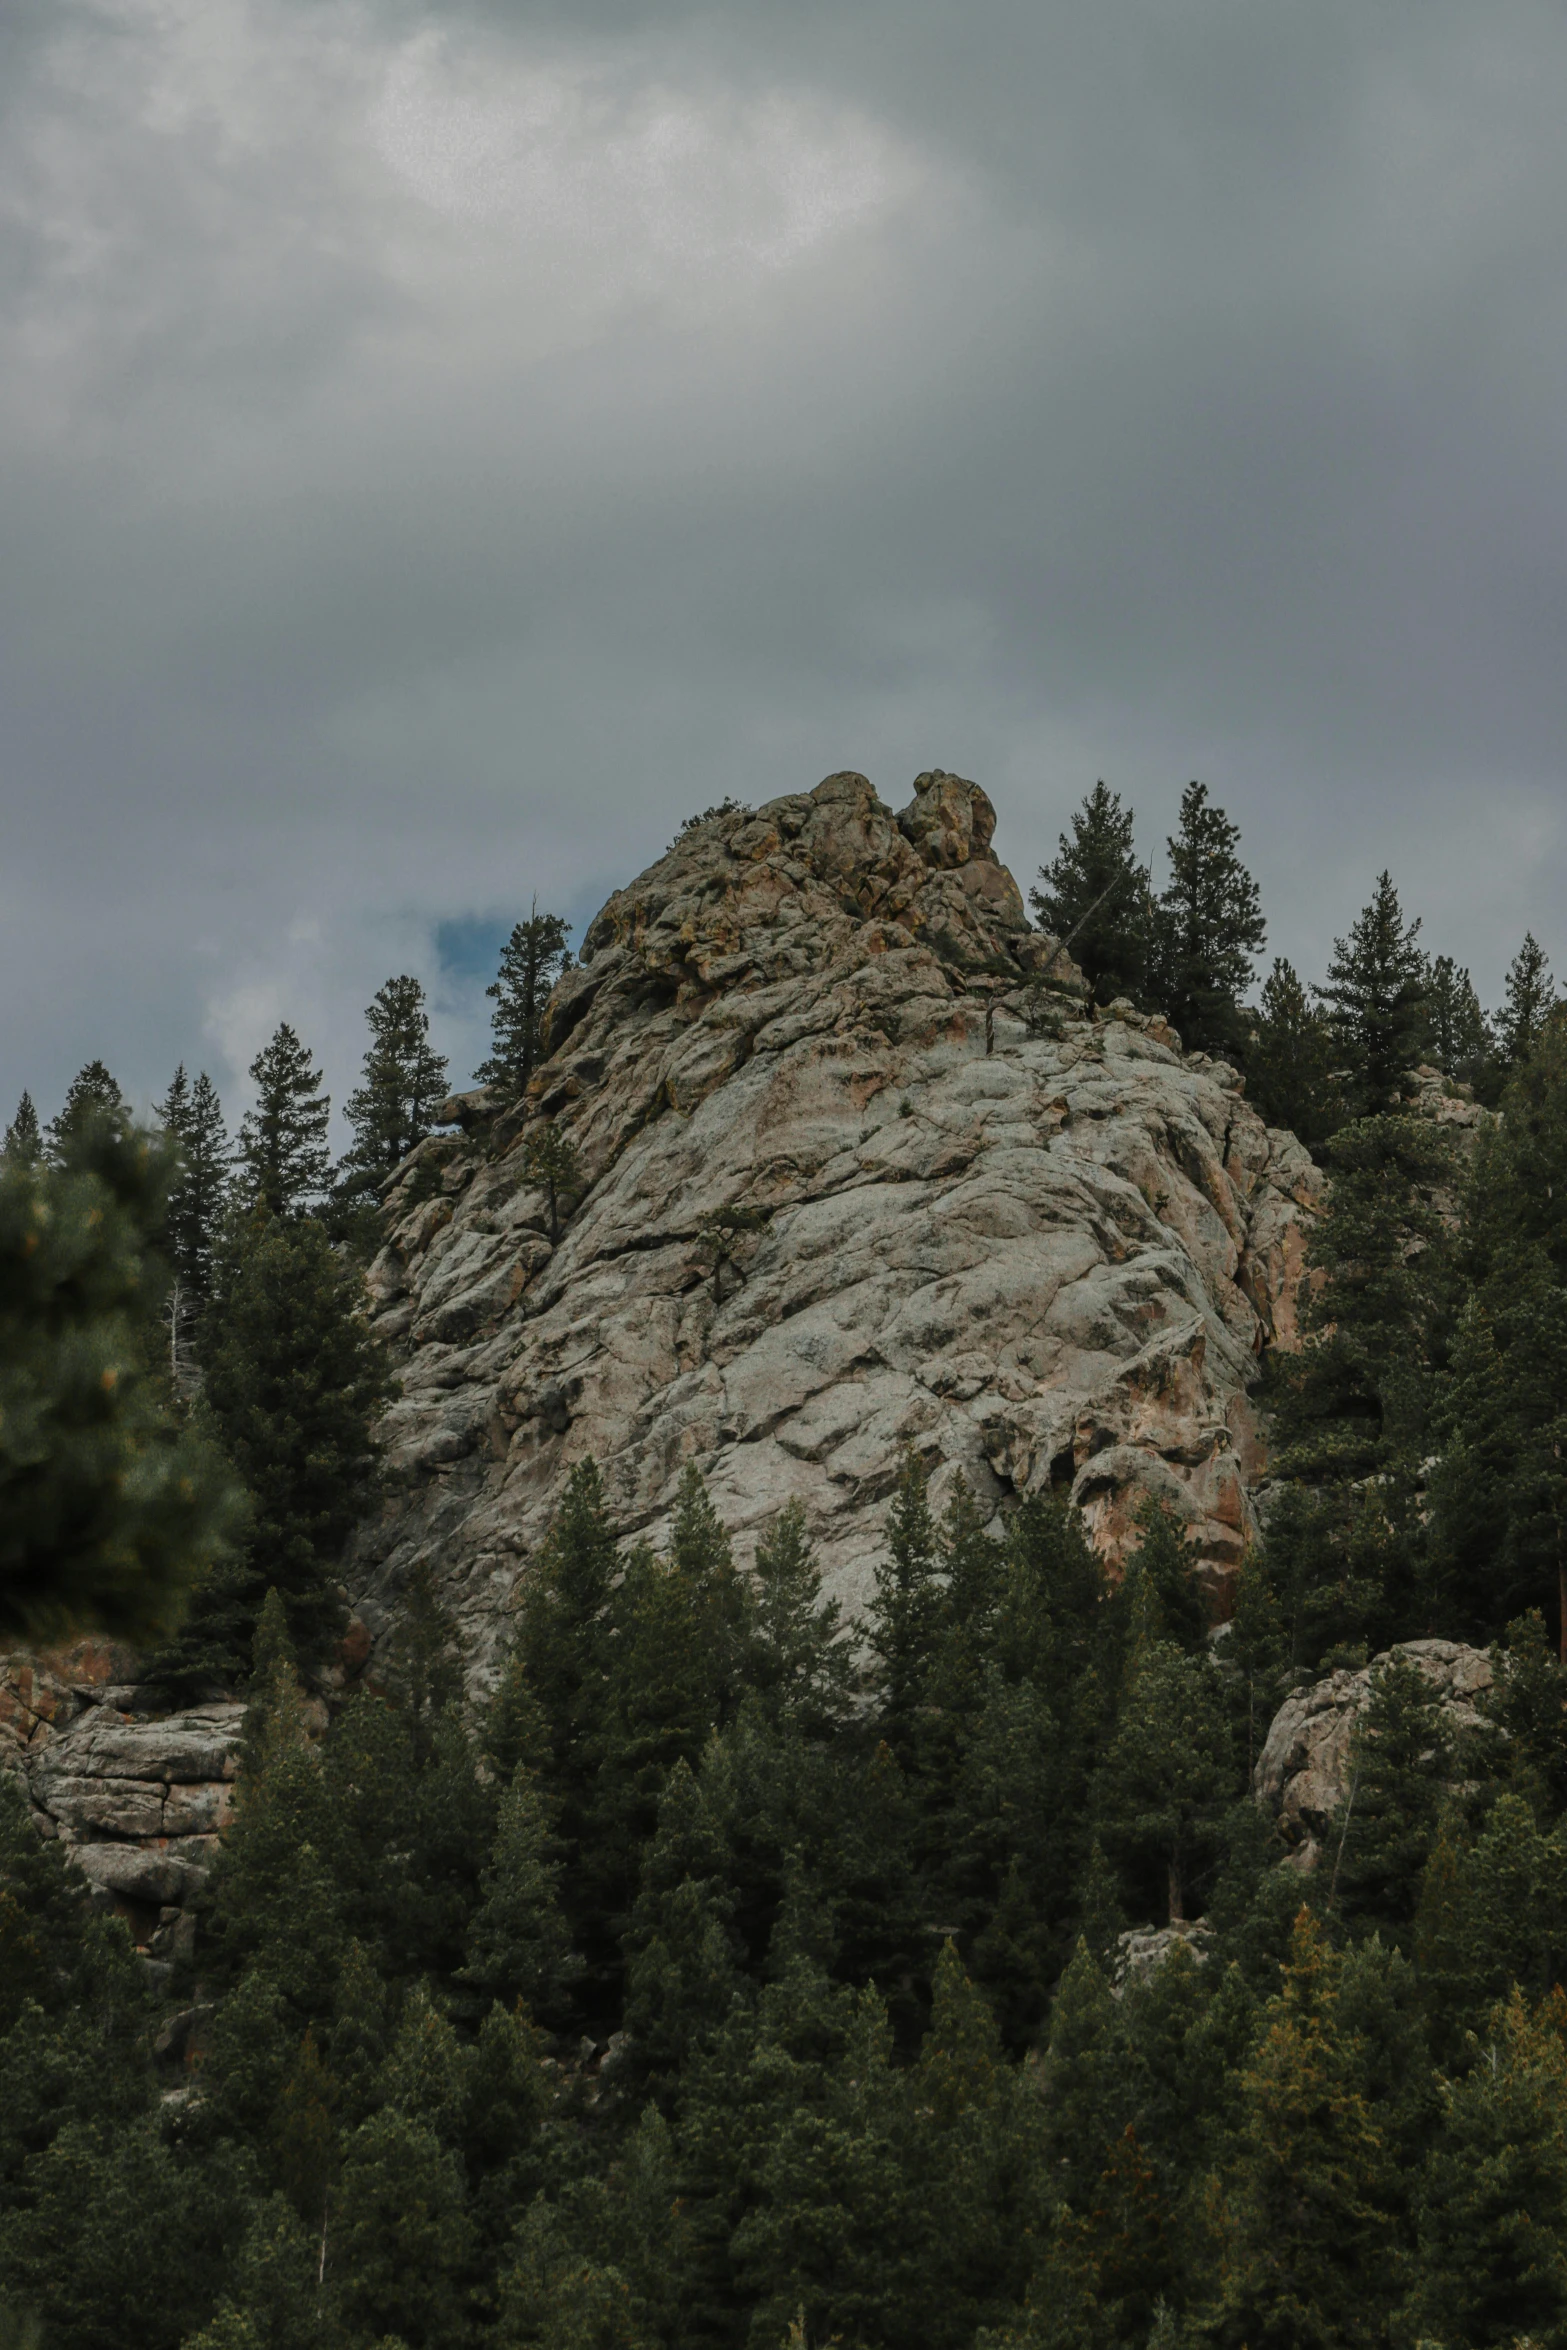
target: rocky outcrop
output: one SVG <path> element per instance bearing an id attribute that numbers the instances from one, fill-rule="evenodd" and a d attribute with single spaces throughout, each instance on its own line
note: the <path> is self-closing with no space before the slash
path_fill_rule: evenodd
<path id="1" fill-rule="evenodd" d="M 1274 1814 L 1300 1868 L 1312 1867 L 1330 1822 L 1349 1792 L 1354 1729 L 1369 1704 L 1374 1676 L 1393 1657 L 1413 1662 L 1431 1685 L 1446 1727 L 1456 1736 L 1489 1728 L 1475 1701 L 1492 1687 L 1493 1669 L 1487 1652 L 1444 1640 L 1426 1639 L 1400 1644 L 1359 1670 L 1338 1670 L 1290 1696 L 1273 1719 L 1254 1773 L 1256 1801 Z"/>
<path id="2" fill-rule="evenodd" d="M 57 1839 L 110 1904 L 127 1918 L 139 1947 L 156 1961 L 167 1961 L 192 1943 L 194 1924 L 187 1905 L 203 1884 L 232 1807 L 243 1705 L 223 1702 L 169 1714 L 141 1716 L 130 1708 L 156 1696 L 133 1681 L 135 1658 L 115 1643 L 85 1640 L 68 1649 L 5 1659 L 0 1665 L 0 1763 L 22 1778 L 40 1832 Z"/>
<path id="3" fill-rule="evenodd" d="M 403 1391 L 388 1428 L 396 1491 L 349 1568 L 357 1613 L 377 1630 L 415 1560 L 430 1560 L 463 1625 L 480 1678 L 573 1464 L 594 1454 L 623 1528 L 658 1535 L 684 1462 L 699 1462 L 742 1557 L 786 1500 L 804 1502 L 830 1583 L 853 1607 L 864 1598 L 900 1456 L 912 1444 L 930 1465 L 937 1497 L 961 1474 L 998 1522 L 1022 1494 L 1069 1491 L 1106 1554 L 1120 1556 L 1147 1493 L 1176 1510 L 1218 1615 L 1252 1526 L 1247 1487 L 1261 1460 L 1248 1391 L 1263 1347 L 1292 1341 L 1317 1172 L 1294 1138 L 1263 1126 L 1231 1068 L 1183 1052 L 1172 1030 L 1121 1005 L 1095 1011 L 1057 943 L 1029 928 L 1017 884 L 992 852 L 993 808 L 974 784 L 932 772 L 896 816 L 860 775 L 699 823 L 596 917 L 551 1003 L 547 1059 L 521 1106 L 467 1096 L 460 1133 L 430 1139 L 406 1166 L 388 1203 L 389 1239 L 370 1276 L 381 1328 L 398 1343 Z M 578 1153 L 582 1184 L 560 1238 L 524 1163 L 529 1130 L 553 1119 Z"/>

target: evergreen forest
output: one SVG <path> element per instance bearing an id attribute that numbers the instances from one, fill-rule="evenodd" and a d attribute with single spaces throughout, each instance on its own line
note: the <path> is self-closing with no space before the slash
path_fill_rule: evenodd
<path id="1" fill-rule="evenodd" d="M 1269 1121 L 1294 1129 L 1327 1174 L 1302 1347 L 1263 1365 L 1271 1475 L 1229 1623 L 1207 1621 L 1174 1523 L 1150 1505 L 1125 1573 L 1108 1574 L 1061 1495 L 1028 1497 L 996 1532 L 961 1483 L 938 1510 L 912 1452 L 887 1503 L 873 1599 L 861 1624 L 825 1595 L 803 1512 L 785 1508 L 743 1572 L 697 1468 L 683 1471 L 665 1549 L 624 1537 L 592 1460 L 579 1464 L 521 1593 L 508 1654 L 481 1701 L 433 1578 L 416 1574 L 373 1674 L 344 1691 L 326 1675 L 346 1623 L 342 1553 L 379 1491 L 378 1425 L 397 1378 L 364 1304 L 382 1190 L 436 1120 L 448 1084 L 417 980 L 391 978 L 373 1001 L 348 1154 L 333 1162 L 323 1071 L 286 1024 L 252 1065 L 252 1105 L 232 1137 L 213 1083 L 179 1068 L 149 1125 L 95 1060 L 47 1126 L 24 1096 L 0 1162 L 0 1620 L 10 1646 L 95 1626 L 137 1645 L 170 1704 L 226 1691 L 247 1702 L 235 1813 L 186 1948 L 151 1968 L 0 1769 L 0 2350 L 1193 2350 L 1567 2350 L 1567 1016 L 1532 936 L 1488 1017 L 1464 969 L 1427 951 L 1385 873 L 1315 987 L 1275 960 L 1235 825 L 1192 784 L 1158 889 L 1114 792 L 1088 795 L 1033 894 L 1099 1003 L 1163 1012 L 1189 1048 L 1232 1062 Z M 1252 1790 L 1265 1732 L 1289 1694 L 1433 1636 L 1488 1652 L 1491 1680 L 1460 1727 L 1407 1659 L 1378 1663 L 1318 1865 L 1300 1870 Z M 548 1050 L 546 1000 L 569 957 L 567 925 L 535 906 L 502 955 L 485 1084 L 520 1097 Z M 527 1161 L 554 1232 L 575 1214 L 583 1183 L 566 1133 L 538 1120 Z M 1493 1113 L 1467 1157 L 1418 1101 L 1417 1071 Z"/>

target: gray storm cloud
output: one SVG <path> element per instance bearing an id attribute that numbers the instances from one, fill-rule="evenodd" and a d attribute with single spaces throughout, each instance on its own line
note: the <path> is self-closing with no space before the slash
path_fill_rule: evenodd
<path id="1" fill-rule="evenodd" d="M 184 0 L 15 10 L 0 31 L 0 896 L 7 1020 L 0 1088 L 54 1102 L 78 1062 L 99 1051 L 145 1096 L 183 1056 L 228 1087 L 277 1017 L 295 1018 L 347 1091 L 369 993 L 394 968 L 428 977 L 461 1075 L 483 1027 L 475 975 L 441 970 L 440 940 L 547 900 L 580 916 L 712 799 L 765 796 L 855 764 L 893 797 L 931 763 L 980 776 L 1002 808 L 1001 849 L 1026 876 L 1097 774 L 1131 795 L 1150 854 L 1197 774 L 1241 822 L 1279 947 L 1316 970 L 1383 863 L 1490 995 L 1526 923 L 1562 954 L 1564 669 L 1566 26 L 1541 8 L 905 5 L 694 12 Z"/>

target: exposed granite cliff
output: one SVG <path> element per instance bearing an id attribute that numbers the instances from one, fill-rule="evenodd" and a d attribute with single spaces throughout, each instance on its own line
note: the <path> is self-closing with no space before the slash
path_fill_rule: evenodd
<path id="1" fill-rule="evenodd" d="M 1015 880 L 991 853 L 994 810 L 977 786 L 937 772 L 895 816 L 860 775 L 698 824 L 597 915 L 551 1004 L 547 1058 L 522 1105 L 460 1101 L 463 1134 L 430 1138 L 404 1170 L 390 1201 L 390 1238 L 370 1277 L 383 1329 L 398 1340 L 404 1391 L 388 1427 L 395 1491 L 349 1569 L 356 1609 L 378 1631 L 411 1564 L 427 1558 L 460 1617 L 481 1678 L 572 1465 L 595 1454 L 623 1528 L 658 1534 L 682 1464 L 698 1461 L 743 1557 L 786 1499 L 804 1501 L 831 1586 L 862 1600 L 903 1447 L 913 1444 L 930 1464 L 937 1496 L 961 1472 L 992 1512 L 1046 1484 L 1072 1493 L 1101 1548 L 1116 1555 L 1147 1492 L 1178 1510 L 1217 1613 L 1247 1538 L 1258 1445 L 1247 1392 L 1264 1346 L 1292 1341 L 1316 1170 L 1293 1136 L 1264 1128 L 1233 1073 L 1124 1006 L 1096 1014 L 1057 943 L 1030 929 Z M 555 1119 L 579 1152 L 585 1187 L 556 1244 L 523 1158 L 530 1127 Z"/>

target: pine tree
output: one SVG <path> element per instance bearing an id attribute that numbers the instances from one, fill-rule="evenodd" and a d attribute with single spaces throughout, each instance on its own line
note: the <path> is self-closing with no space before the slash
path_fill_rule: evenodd
<path id="1" fill-rule="evenodd" d="M 170 1193 L 165 1240 L 173 1278 L 163 1312 L 169 1333 L 171 1378 L 178 1391 L 188 1378 L 190 1348 L 211 1293 L 216 1243 L 229 1191 L 231 1154 L 219 1099 L 205 1071 L 192 1086 L 181 1063 L 155 1114 L 177 1146 L 176 1170 Z"/>
<path id="2" fill-rule="evenodd" d="M 1422 1878 L 1435 1842 L 1445 1782 L 1450 1773 L 1449 1737 L 1429 1683 L 1413 1660 L 1396 1655 L 1380 1664 L 1371 1676 L 1368 1702 L 1352 1739 L 1349 1788 L 1344 1803 L 1330 1827 L 1323 1867 L 1328 1871 L 1327 1899 L 1360 1931 L 1380 1931 L 1386 1941 L 1409 1947 Z"/>
<path id="3" fill-rule="evenodd" d="M 340 2316 L 348 2340 L 368 2343 L 401 2341 L 410 2350 L 458 2350 L 469 2339 L 464 2274 L 472 2248 L 473 2230 L 461 2162 L 423 2121 L 389 2106 L 362 2124 L 345 2142 L 337 2214 L 327 2249 Z"/>
<path id="4" fill-rule="evenodd" d="M 1268 1124 L 1292 1131 L 1314 1155 L 1344 1121 L 1341 1100 L 1333 1072 L 1334 1050 L 1331 1030 L 1290 963 L 1278 957 L 1264 984 L 1244 1056 L 1249 1098 Z"/>
<path id="5" fill-rule="evenodd" d="M 1434 1418 L 1443 1446 L 1431 1484 L 1434 1545 L 1448 1603 L 1458 1621 L 1485 1637 L 1528 1608 L 1552 1608 L 1557 1617 L 1560 1653 L 1567 1657 L 1567 1294 L 1541 1250 L 1520 1249 L 1464 1304 Z"/>
<path id="6" fill-rule="evenodd" d="M 1408 1072 L 1418 1061 L 1427 1032 L 1426 961 L 1417 943 L 1420 921 L 1406 922 L 1391 877 L 1385 870 L 1378 878 L 1375 895 L 1353 925 L 1347 940 L 1337 940 L 1325 985 L 1319 992 L 1328 1006 L 1336 1048 L 1342 1060 L 1348 1109 L 1356 1118 L 1383 1115 L 1395 1109 L 1405 1093 Z"/>
<path id="7" fill-rule="evenodd" d="M 928 1500 L 926 1470 L 912 1449 L 905 1455 L 887 1522 L 886 1554 L 874 1567 L 873 1593 L 867 1621 L 867 1641 L 878 1662 L 883 1733 L 900 1762 L 911 1757 L 915 1735 L 914 1715 L 932 1658 L 941 1608 L 941 1593 L 937 1578 L 937 1531 Z"/>
<path id="8" fill-rule="evenodd" d="M 49 1155 L 58 1163 L 68 1156 L 73 1143 L 84 1136 L 87 1128 L 103 1122 L 119 1132 L 128 1129 L 129 1109 L 119 1086 L 101 1059 L 94 1059 L 84 1066 L 71 1081 L 63 1107 L 46 1131 Z"/>
<path id="9" fill-rule="evenodd" d="M 1140 1647 L 1131 1660 L 1113 1737 L 1094 1786 L 1094 1814 L 1107 1850 L 1120 1858 L 1128 1887 L 1142 1893 L 1145 1914 L 1164 1908 L 1170 1922 L 1181 1922 L 1209 1864 L 1217 1858 L 1221 1817 L 1239 1790 L 1215 1669 L 1206 1657 L 1189 1657 L 1169 1643 L 1155 1638 Z"/>
<path id="10" fill-rule="evenodd" d="M 1545 952 L 1530 931 L 1507 973 L 1504 1007 L 1497 1022 L 1504 1066 L 1511 1071 L 1528 1058 L 1558 1000 Z"/>
<path id="11" fill-rule="evenodd" d="M 717 1771 L 697 1776 L 683 1758 L 676 1763 L 660 1800 L 656 1833 L 645 1851 L 639 1887 L 626 1939 L 627 1975 L 626 2027 L 631 2034 L 639 2070 L 665 2098 L 676 2095 L 682 2075 L 700 2050 L 711 2048 L 743 1987 L 738 1962 L 743 1954 L 735 1924 L 734 1853 L 712 1797 Z"/>
<path id="12" fill-rule="evenodd" d="M 311 1662 L 320 1658 L 343 1627 L 344 1609 L 337 1592 L 338 1562 L 344 1543 L 371 1499 L 376 1475 L 375 1425 L 393 1390 L 385 1348 L 366 1323 L 360 1277 L 337 1257 L 320 1226 L 308 1219 L 286 1224 L 262 1217 L 241 1229 L 235 1260 L 218 1297 L 218 1332 L 207 1353 L 205 1411 L 251 1498 L 243 1555 L 214 1572 L 198 1592 L 180 1638 L 159 1662 L 159 1674 L 187 1683 L 227 1678 L 242 1668 L 264 1593 L 274 1586 L 282 1595 L 296 1647 Z"/>
<path id="13" fill-rule="evenodd" d="M 1340 1130 L 1325 1153 L 1333 1174 L 1326 1209 L 1308 1243 L 1308 1264 L 1317 1277 L 1305 1314 L 1305 1343 L 1270 1368 L 1280 1416 L 1275 1474 L 1342 1479 L 1420 1459 L 1430 1404 L 1436 1343 L 1452 1289 L 1449 1238 L 1434 1197 L 1455 1175 L 1452 1147 L 1437 1124 L 1416 1116 L 1365 1117 Z"/>
<path id="14" fill-rule="evenodd" d="M 540 1781 L 566 1861 L 562 1892 L 572 1944 L 586 1960 L 590 1997 L 619 1981 L 619 1915 L 626 1901 L 623 1849 L 608 1833 L 612 1792 L 602 1776 L 615 1724 L 615 1586 L 622 1567 L 597 1467 L 590 1459 L 577 1465 L 536 1561 L 518 1619 L 516 1655 L 537 1702 L 545 1731 Z"/>
<path id="15" fill-rule="evenodd" d="M 1445 2124 L 1431 2149 L 1420 2194 L 1419 2255 L 1409 2311 L 1409 2337 L 1482 2345 L 1557 2344 L 1567 2335 L 1567 2071 L 1561 1993 L 1535 2013 L 1516 1990 L 1479 2042 L 1466 2078 L 1444 2086 Z"/>
<path id="16" fill-rule="evenodd" d="M 851 1710 L 855 1668 L 839 1601 L 822 1597 L 819 1568 L 808 1532 L 803 1504 L 794 1499 L 782 1510 L 756 1548 L 754 1653 L 748 1676 L 772 1722 L 790 1724 L 807 1737 L 825 1737 L 841 1726 Z"/>
<path id="17" fill-rule="evenodd" d="M 1498 1050 L 1467 970 L 1445 955 L 1426 962 L 1425 985 L 1429 1024 L 1428 1049 L 1438 1068 L 1456 1082 L 1468 1084 L 1481 1100 L 1493 1097 Z"/>
<path id="18" fill-rule="evenodd" d="M 572 960 L 567 942 L 570 925 L 556 915 L 538 912 L 535 899 L 528 921 L 516 924 L 501 957 L 497 978 L 485 992 L 497 1005 L 492 1017 L 493 1054 L 476 1073 L 481 1082 L 492 1083 L 515 1095 L 523 1092 L 542 1056 L 544 1015 L 554 983 Z"/>
<path id="19" fill-rule="evenodd" d="M 208 1443 L 169 1418 L 147 1367 L 149 1334 L 162 1283 L 151 1249 L 165 1219 L 170 1160 L 152 1139 L 112 1122 L 86 1121 L 68 1134 L 63 1163 L 0 1161 L 0 1637 L 48 1639 L 91 1624 L 130 1639 L 158 1638 L 175 1623 L 191 1584 L 218 1557 L 235 1499 L 231 1481 Z"/>
<path id="20" fill-rule="evenodd" d="M 1500 1124 L 1479 1136 L 1464 1204 L 1463 1230 L 1465 1269 L 1477 1285 L 1508 1266 L 1519 1247 L 1533 1243 L 1545 1248 L 1559 1279 L 1567 1280 L 1567 1017 L 1559 1012 L 1547 1018 L 1530 1051 L 1512 1071 L 1502 1097 Z"/>
<path id="21" fill-rule="evenodd" d="M 387 980 L 366 1012 L 372 1041 L 364 1057 L 362 1084 L 350 1095 L 345 1109 L 356 1138 L 342 1165 L 357 1188 L 371 1192 L 399 1165 L 430 1130 L 446 1089 L 447 1062 L 430 1046 L 428 1013 L 421 984 L 407 974 Z"/>
<path id="22" fill-rule="evenodd" d="M 326 1189 L 331 1161 L 327 1140 L 331 1101 L 320 1093 L 321 1075 L 293 1028 L 285 1021 L 254 1060 L 248 1072 L 257 1090 L 257 1101 L 240 1126 L 239 1151 L 248 1198 L 275 1216 L 298 1216 Z"/>
<path id="23" fill-rule="evenodd" d="M 156 1115 L 178 1144 L 178 1163 L 170 1197 L 167 1233 L 171 1263 L 197 1314 L 205 1306 L 212 1289 L 215 1250 L 229 1190 L 231 1153 L 221 1102 L 206 1072 L 200 1072 L 192 1086 L 181 1064 Z"/>
<path id="24" fill-rule="evenodd" d="M 1170 882 L 1158 902 L 1155 926 L 1152 983 L 1188 1050 L 1238 1052 L 1242 1030 L 1240 998 L 1254 977 L 1254 957 L 1264 946 L 1266 932 L 1257 885 L 1235 854 L 1240 830 L 1219 808 L 1210 804 L 1206 786 L 1194 780 L 1182 794 L 1178 833 L 1169 839 Z"/>
<path id="25" fill-rule="evenodd" d="M 3 1148 L 4 1157 L 14 1163 L 30 1167 L 42 1154 L 43 1144 L 39 1121 L 30 1093 L 24 1090 L 14 1118 L 6 1130 Z"/>
<path id="26" fill-rule="evenodd" d="M 558 2009 L 562 1995 L 582 1969 L 571 1953 L 559 1896 L 560 1861 L 538 1785 L 531 1772 L 521 1768 L 502 1796 L 494 1843 L 481 1888 L 481 1902 L 469 1926 L 466 1976 L 488 1994 L 509 2004 L 521 1998 L 532 2014 L 548 2016 Z"/>
<path id="27" fill-rule="evenodd" d="M 1123 995 L 1139 1002 L 1144 996 L 1153 910 L 1147 869 L 1137 864 L 1133 849 L 1133 814 L 1101 780 L 1073 816 L 1071 835 L 1061 834 L 1056 860 L 1039 870 L 1039 885 L 1030 892 L 1030 902 L 1041 924 L 1060 940 L 1080 966 L 1097 1001 L 1108 1002 Z"/>
<path id="28" fill-rule="evenodd" d="M 545 1191 L 551 1244 L 558 1244 L 562 1213 L 582 1187 L 583 1181 L 577 1150 L 568 1133 L 551 1121 L 541 1121 L 530 1128 L 522 1151 L 525 1180 Z"/>
<path id="29" fill-rule="evenodd" d="M 1257 2044 L 1239 2082 L 1242 2110 L 1233 2159 L 1218 2182 L 1220 2261 L 1211 2338 L 1227 2350 L 1260 2343 L 1298 2346 L 1296 2350 L 1368 2350 L 1383 2340 L 1395 2270 L 1388 2155 L 1357 2077 L 1357 2047 L 1338 2019 L 1339 1962 L 1309 1912 L 1301 1912 L 1281 1990 L 1265 2011 Z"/>

